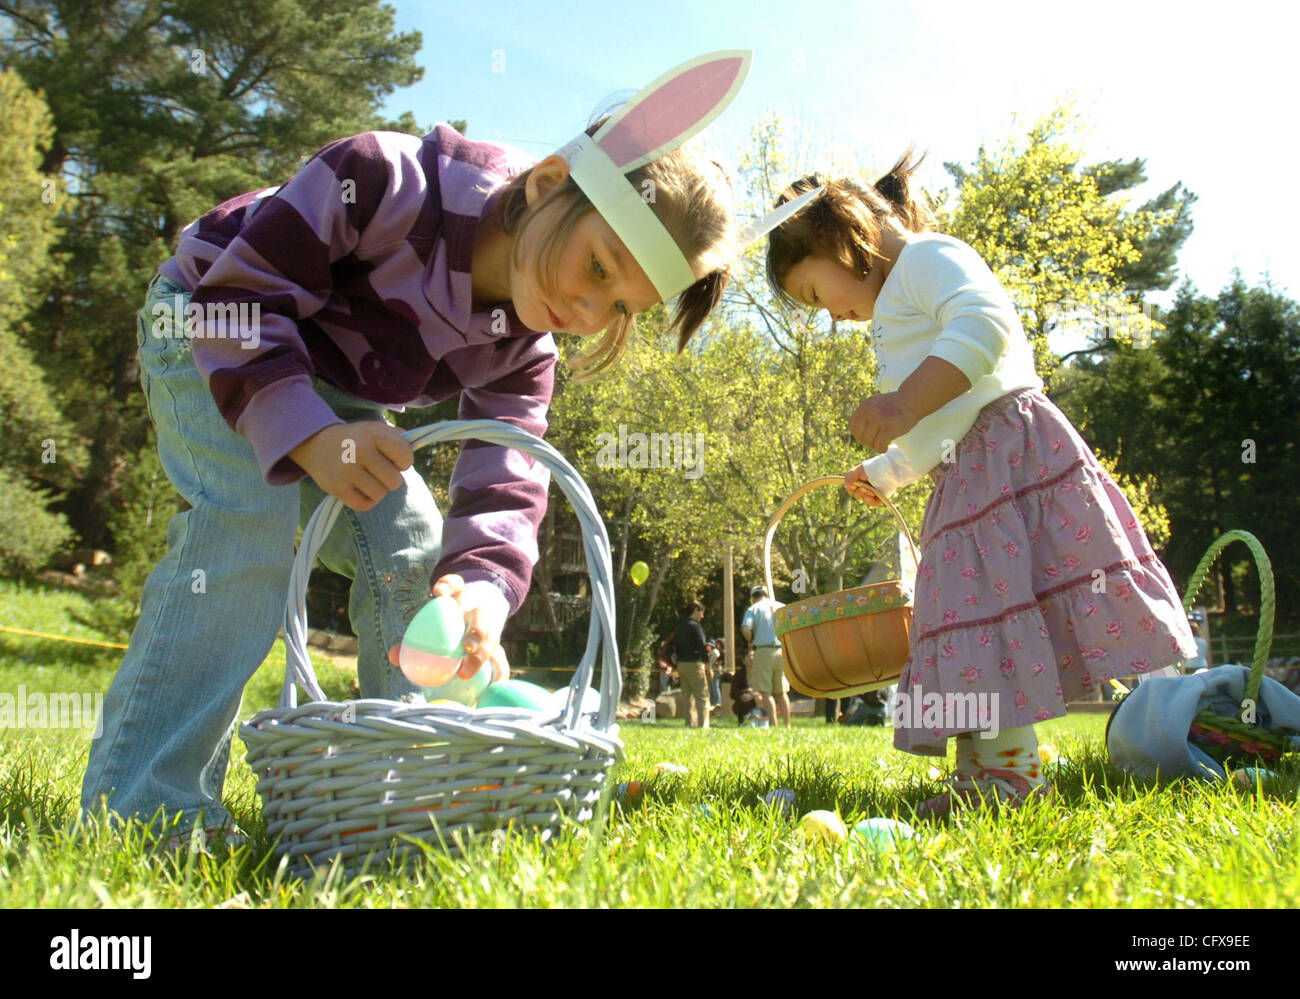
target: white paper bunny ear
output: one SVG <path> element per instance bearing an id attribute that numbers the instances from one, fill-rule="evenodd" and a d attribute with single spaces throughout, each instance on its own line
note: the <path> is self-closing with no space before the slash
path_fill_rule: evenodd
<path id="1" fill-rule="evenodd" d="M 559 150 L 569 165 L 570 175 L 633 255 L 665 303 L 697 281 L 687 259 L 638 190 L 627 180 L 627 174 L 681 146 L 713 121 L 731 103 L 747 76 L 753 52 L 735 49 L 700 56 L 669 71 L 639 93 L 592 136 L 582 134 Z"/>
<path id="2" fill-rule="evenodd" d="M 743 228 L 740 233 L 739 240 L 742 250 L 756 242 L 796 214 L 820 194 L 825 189 L 822 185 L 803 193 L 769 212 L 760 219 Z"/>

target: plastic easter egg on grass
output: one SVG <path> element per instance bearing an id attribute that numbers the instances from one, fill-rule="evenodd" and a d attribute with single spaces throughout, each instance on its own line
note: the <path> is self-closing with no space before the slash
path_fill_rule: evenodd
<path id="1" fill-rule="evenodd" d="M 853 830 L 854 838 L 851 842 L 860 845 L 864 845 L 871 850 L 881 851 L 888 850 L 898 845 L 901 841 L 914 838 L 915 830 L 907 823 L 884 817 L 872 817 L 857 823 Z"/>
<path id="2" fill-rule="evenodd" d="M 687 767 L 667 762 L 661 762 L 654 765 L 649 769 L 652 775 L 671 775 L 680 776 L 685 775 L 689 772 Z"/>
<path id="3" fill-rule="evenodd" d="M 1231 777 L 1233 783 L 1242 788 L 1253 789 L 1259 784 L 1266 784 L 1278 776 L 1275 772 L 1264 768 L 1250 767 L 1245 767 L 1233 771 Z"/>
<path id="4" fill-rule="evenodd" d="M 798 830 L 808 842 L 828 846 L 834 846 L 847 841 L 847 831 L 843 822 L 836 813 L 824 810 L 815 810 L 804 815 L 799 823 Z"/>
<path id="5" fill-rule="evenodd" d="M 462 642 L 465 628 L 463 609 L 454 598 L 444 596 L 434 598 L 417 612 L 404 633 L 398 652 L 399 663 L 405 675 L 415 683 L 425 687 L 438 686 L 451 678 L 463 653 Z"/>
<path id="6" fill-rule="evenodd" d="M 796 793 L 789 789 L 779 788 L 770 791 L 764 796 L 763 801 L 766 806 L 779 808 L 784 815 L 790 815 L 794 808 L 796 800 Z"/>
<path id="7" fill-rule="evenodd" d="M 1039 745 L 1038 750 L 1039 761 L 1043 765 L 1054 763 L 1059 759 L 1059 754 L 1055 748 L 1049 744 L 1044 743 Z"/>
<path id="8" fill-rule="evenodd" d="M 515 707 L 538 711 L 543 711 L 551 706 L 552 696 L 551 692 L 535 684 L 526 681 L 506 679 L 489 685 L 478 699 L 476 707 Z"/>
<path id="9" fill-rule="evenodd" d="M 480 668 L 468 679 L 455 675 L 442 684 L 427 688 L 423 692 L 427 700 L 446 699 L 471 707 L 476 706 L 478 702 L 491 683 L 492 668 L 489 664 Z"/>
<path id="10" fill-rule="evenodd" d="M 620 804 L 635 806 L 641 803 L 644 790 L 644 783 L 639 781 L 621 783 L 615 788 L 614 797 Z"/>

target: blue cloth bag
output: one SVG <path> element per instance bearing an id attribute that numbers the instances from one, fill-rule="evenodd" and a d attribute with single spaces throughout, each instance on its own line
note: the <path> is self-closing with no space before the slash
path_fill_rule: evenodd
<path id="1" fill-rule="evenodd" d="M 1189 729 L 1197 714 L 1206 709 L 1229 717 L 1240 717 L 1243 693 L 1250 676 L 1248 667 L 1228 664 L 1188 676 L 1154 677 L 1143 682 L 1117 706 L 1107 727 L 1106 740 L 1111 761 L 1118 767 L 1140 778 L 1190 776 L 1221 780 L 1227 777 L 1224 767 L 1187 738 Z M 1262 678 L 1254 724 L 1274 733 L 1300 732 L 1300 697 L 1273 679 Z"/>

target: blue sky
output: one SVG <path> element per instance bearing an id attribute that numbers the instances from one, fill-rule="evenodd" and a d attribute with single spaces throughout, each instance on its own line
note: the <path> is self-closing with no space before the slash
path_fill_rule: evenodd
<path id="1" fill-rule="evenodd" d="M 1294 232 L 1299 218 L 1290 180 L 1300 147 L 1294 127 L 1300 14 L 1288 6 L 1250 0 L 1217 4 L 1100 0 L 1082 6 L 1012 0 L 991 3 L 793 0 L 659 0 L 644 4 L 438 0 L 394 0 L 399 29 L 422 31 L 424 80 L 391 96 L 387 111 L 412 110 L 422 125 L 452 117 L 468 120 L 470 137 L 504 140 L 540 158 L 564 143 L 614 98 L 626 97 L 677 63 L 714 49 L 749 48 L 756 54 L 747 84 L 736 101 L 706 135 L 714 151 L 732 165 L 762 112 L 775 110 L 787 120 L 790 145 L 814 166 L 857 161 L 873 170 L 886 168 L 909 142 L 930 153 L 920 179 L 932 191 L 949 185 L 943 161 L 972 162 L 982 142 L 992 146 L 1066 97 L 1073 100 L 1088 126 L 1078 138 L 1087 162 L 1114 157 L 1146 159 L 1150 183 L 1140 194 L 1148 197 L 1180 180 L 1200 197 L 1194 208 L 1195 231 L 1180 255 L 1180 267 L 1203 294 L 1217 293 L 1237 266 L 1252 286 L 1268 271 L 1276 288 L 1300 298 L 1300 256 Z"/>

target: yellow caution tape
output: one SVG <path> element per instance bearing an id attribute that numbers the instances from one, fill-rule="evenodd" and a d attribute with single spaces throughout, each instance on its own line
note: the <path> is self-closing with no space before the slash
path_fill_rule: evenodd
<path id="1" fill-rule="evenodd" d="M 50 634 L 5 626 L 0 626 L 0 631 L 65 642 L 125 650 L 128 646 L 122 644 L 75 638 Z"/>

